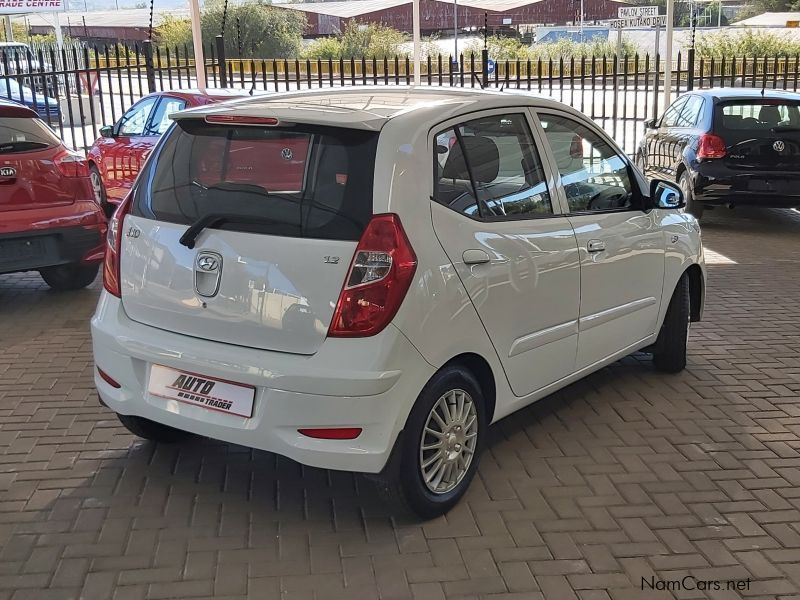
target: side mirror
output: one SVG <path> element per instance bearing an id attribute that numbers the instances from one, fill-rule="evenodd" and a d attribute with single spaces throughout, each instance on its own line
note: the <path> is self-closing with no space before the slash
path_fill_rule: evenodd
<path id="1" fill-rule="evenodd" d="M 114 136 L 113 126 L 104 126 L 100 128 L 99 132 L 101 136 L 101 137 L 108 138 L 113 138 Z"/>
<path id="2" fill-rule="evenodd" d="M 651 182 L 650 193 L 651 206 L 655 208 L 670 210 L 683 208 L 686 204 L 682 190 L 675 184 L 662 180 L 654 180 Z"/>
<path id="3" fill-rule="evenodd" d="M 657 123 L 656 119 L 650 119 L 644 122 L 644 124 L 646 129 L 656 129 L 657 127 Z"/>

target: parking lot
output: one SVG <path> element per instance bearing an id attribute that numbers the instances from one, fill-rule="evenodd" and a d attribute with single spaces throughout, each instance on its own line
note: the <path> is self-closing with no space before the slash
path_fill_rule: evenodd
<path id="1" fill-rule="evenodd" d="M 0 599 L 122 599 L 210 597 L 275 599 L 505 598 L 571 600 L 663 598 L 800 598 L 800 214 L 796 212 L 716 209 L 702 221 L 710 279 L 704 322 L 693 325 L 688 370 L 678 375 L 657 374 L 644 354 L 627 358 L 495 425 L 476 479 L 463 502 L 445 517 L 425 523 L 391 513 L 368 480 L 351 474 L 317 470 L 265 453 L 201 439 L 181 446 L 158 446 L 133 438 L 99 402 L 93 387 L 89 321 L 101 283 L 79 292 L 52 293 L 34 273 L 0 278 Z M 701 590 L 705 581 L 720 583 L 720 589 Z"/>

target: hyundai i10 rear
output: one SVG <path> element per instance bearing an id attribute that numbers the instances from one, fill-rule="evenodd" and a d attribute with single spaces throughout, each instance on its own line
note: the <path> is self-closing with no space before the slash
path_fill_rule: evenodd
<path id="1" fill-rule="evenodd" d="M 359 90 L 289 94 L 182 112 L 154 150 L 131 191 L 110 222 L 102 294 L 92 324 L 97 388 L 101 399 L 137 435 L 164 443 L 196 434 L 282 454 L 307 465 L 373 474 L 392 498 L 401 498 L 423 517 L 442 513 L 459 501 L 474 474 L 488 423 L 631 351 L 652 345 L 658 368 L 675 371 L 683 368 L 689 318 L 700 318 L 703 275 L 699 239 L 692 217 L 679 213 L 681 191 L 664 183 L 653 191 L 661 200 L 653 204 L 644 182 L 605 135 L 577 113 L 546 115 L 549 142 L 533 112 L 533 101 L 504 94 L 396 89 L 368 93 Z M 567 214 L 562 187 L 548 188 L 546 172 L 565 151 L 569 156 L 569 182 L 580 182 L 579 200 L 609 211 L 603 228 L 579 226 L 593 237 L 580 240 Z M 582 243 L 589 245 L 594 267 L 588 281 L 628 280 L 585 303 L 586 349 L 578 354 Z M 665 231 L 675 230 L 670 260 L 665 263 Z M 547 149 L 566 140 L 567 151 Z M 568 110 L 550 101 L 549 109 Z"/>

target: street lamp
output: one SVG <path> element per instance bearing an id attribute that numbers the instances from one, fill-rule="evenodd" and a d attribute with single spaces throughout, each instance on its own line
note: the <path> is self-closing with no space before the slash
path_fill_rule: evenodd
<path id="1" fill-rule="evenodd" d="M 454 55 L 454 59 L 458 61 L 458 0 L 454 0 L 454 42 L 455 48 Z"/>

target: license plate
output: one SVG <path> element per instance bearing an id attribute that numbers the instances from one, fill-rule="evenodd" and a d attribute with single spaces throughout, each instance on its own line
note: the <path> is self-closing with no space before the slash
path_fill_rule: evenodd
<path id="1" fill-rule="evenodd" d="M 255 387 L 198 374 L 174 369 L 154 364 L 151 369 L 148 390 L 150 394 L 164 399 L 177 401 L 229 414 L 250 418 L 252 413 L 255 391 Z"/>
<path id="2" fill-rule="evenodd" d="M 23 260 L 41 257 L 44 253 L 44 248 L 41 239 L 35 239 L 31 240 L 22 240 L 0 241 L 0 260 L 9 261 Z"/>

